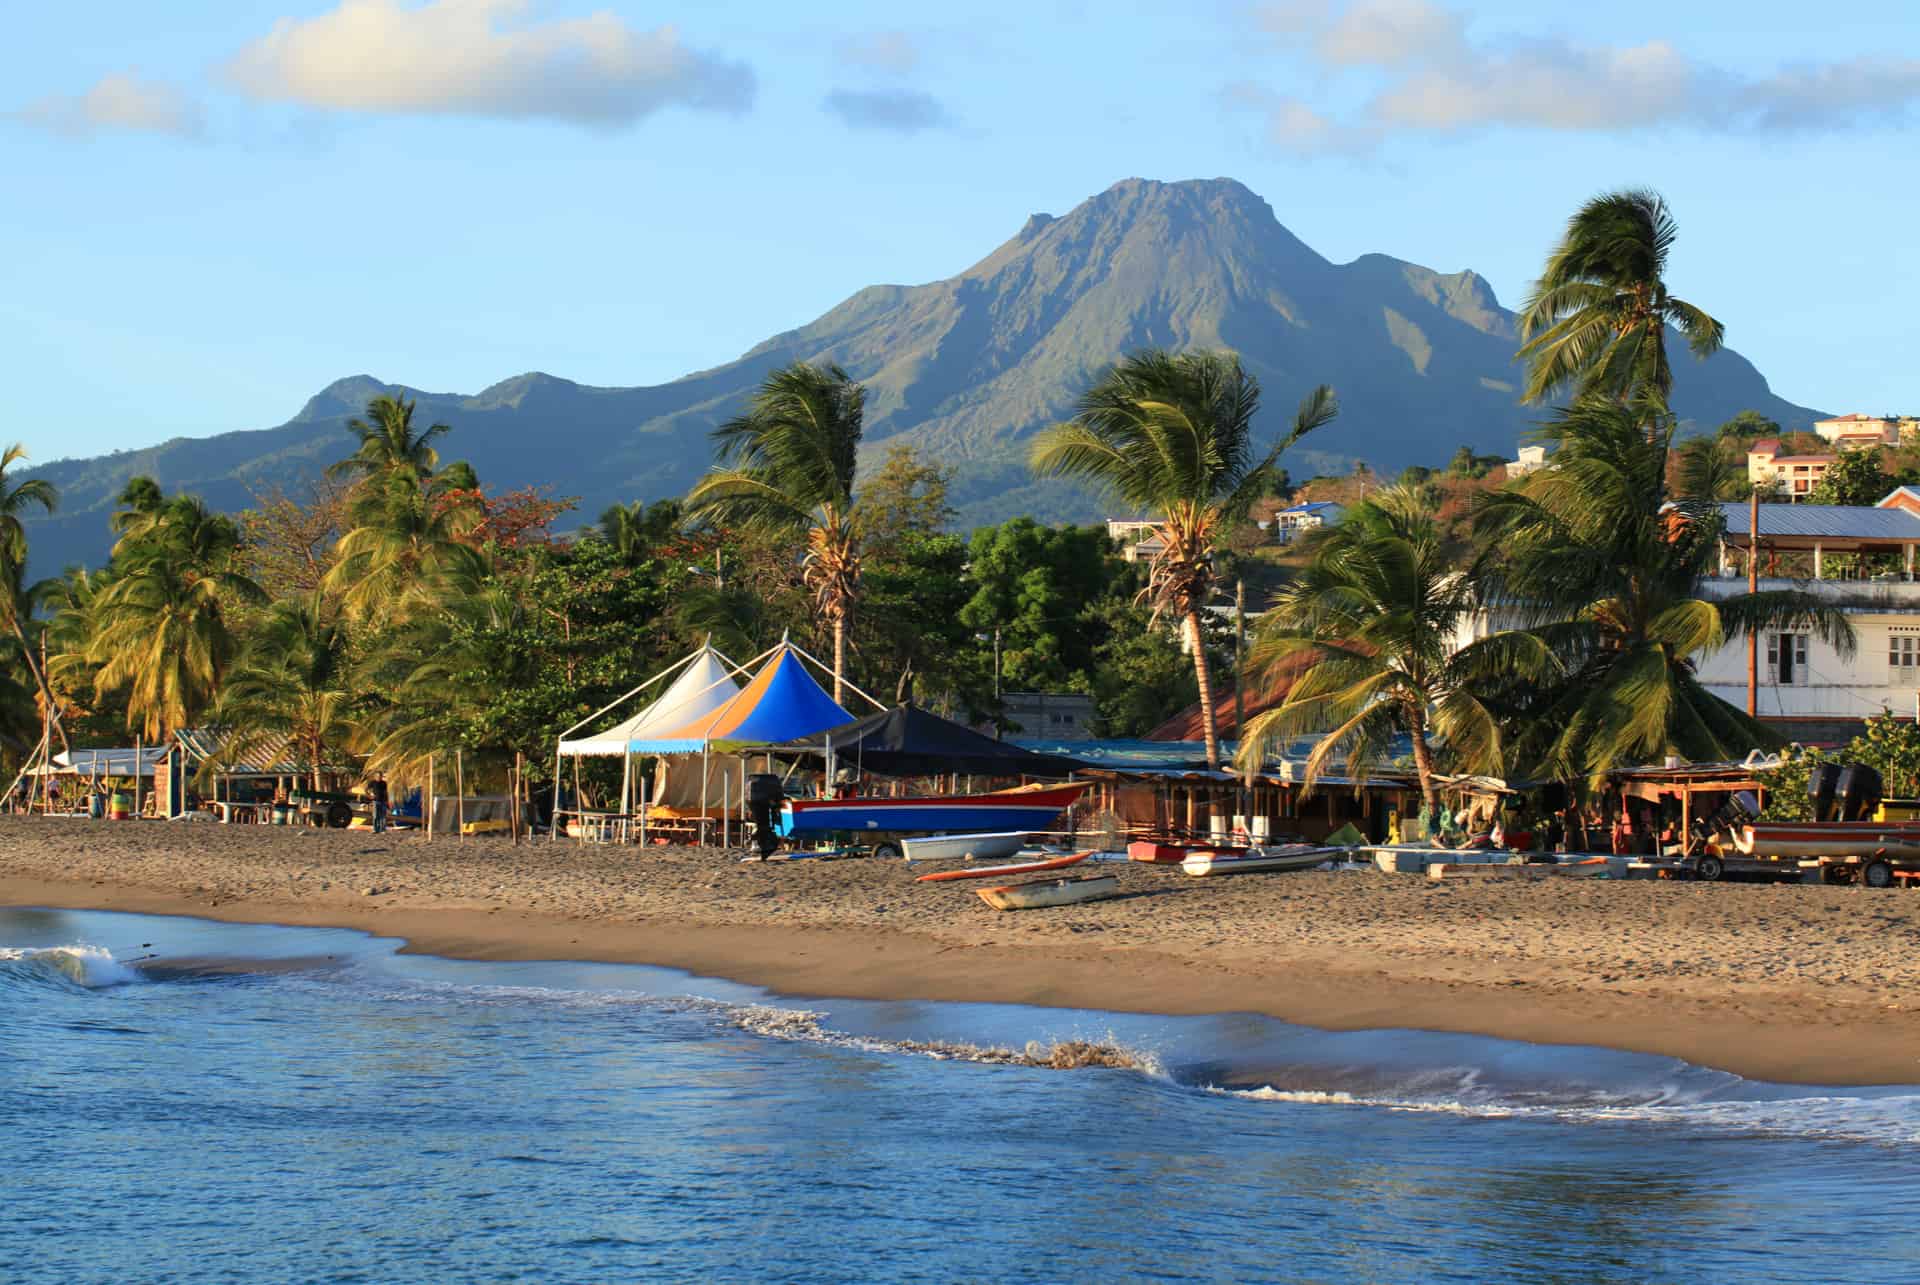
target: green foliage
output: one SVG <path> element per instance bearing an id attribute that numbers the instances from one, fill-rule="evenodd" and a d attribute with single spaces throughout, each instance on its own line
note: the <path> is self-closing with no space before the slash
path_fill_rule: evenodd
<path id="1" fill-rule="evenodd" d="M 1446 471 L 1450 477 L 1465 479 L 1477 479 L 1485 477 L 1493 468 L 1507 463 L 1505 455 L 1476 453 L 1469 446 L 1462 444 L 1451 458 Z M 1431 476 L 1431 470 L 1424 470 L 1426 476 Z M 1425 481 L 1425 476 L 1416 480 Z"/>
<path id="2" fill-rule="evenodd" d="M 1714 435 L 1718 441 L 1731 442 L 1742 447 L 1750 443 L 1761 439 L 1780 436 L 1784 430 L 1778 422 L 1753 409 L 1748 409 L 1740 412 L 1720 425 Z"/>
<path id="3" fill-rule="evenodd" d="M 1811 803 L 1808 794 L 1810 772 L 1815 765 L 1840 762 L 1843 756 L 1817 749 L 1790 745 L 1781 752 L 1779 765 L 1757 773 L 1756 778 L 1765 789 L 1765 803 L 1761 814 L 1764 819 L 1774 821 L 1804 821 L 1813 819 Z"/>
<path id="4" fill-rule="evenodd" d="M 957 613 L 960 624 L 982 636 L 1000 630 L 1002 687 L 1011 690 L 1088 690 L 1097 637 L 1081 625 L 1090 605 L 1110 588 L 1123 565 L 1112 555 L 1105 531 L 1094 527 L 1045 527 L 1027 517 L 975 531 L 969 547 L 971 596 Z"/>
<path id="5" fill-rule="evenodd" d="M 1735 501 L 1748 498 L 1752 488 L 1749 480 L 1744 448 L 1725 437 L 1689 439 L 1676 453 L 1678 460 L 1678 483 L 1675 493 L 1681 497 L 1706 501 Z"/>
<path id="6" fill-rule="evenodd" d="M 1142 736 L 1199 699 L 1194 667 L 1173 634 L 1152 624 L 1150 611 L 1126 594 L 1116 594 L 1101 599 L 1088 609 L 1086 618 L 1104 638 L 1092 648 L 1091 688 L 1095 701 L 1095 732 L 1102 737 L 1130 738 Z"/>
<path id="7" fill-rule="evenodd" d="M 1833 462 L 1808 496 L 1809 502 L 1819 504 L 1858 506 L 1873 506 L 1894 488 L 1894 483 L 1883 470 L 1879 449 L 1840 449 Z"/>
<path id="8" fill-rule="evenodd" d="M 1865 732 L 1850 742 L 1843 756 L 1845 760 L 1871 766 L 1881 773 L 1886 796 L 1900 798 L 1920 798 L 1920 726 L 1913 721 L 1895 718 L 1888 711 L 1867 720 Z"/>

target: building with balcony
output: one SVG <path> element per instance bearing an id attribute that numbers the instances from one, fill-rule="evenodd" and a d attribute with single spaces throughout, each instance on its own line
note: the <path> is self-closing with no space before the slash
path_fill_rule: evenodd
<path id="1" fill-rule="evenodd" d="M 1920 435 L 1920 417 L 1889 415 L 1879 416 L 1855 413 L 1816 421 L 1814 432 L 1840 449 L 1862 447 L 1898 446 L 1911 436 Z"/>
<path id="2" fill-rule="evenodd" d="M 1772 494 L 1796 502 L 1804 501 L 1823 477 L 1836 458 L 1834 454 L 1802 455 L 1780 455 L 1781 444 L 1778 439 L 1769 438 L 1755 442 L 1747 454 L 1748 482 L 1764 495 Z"/>
<path id="3" fill-rule="evenodd" d="M 1546 447 L 1542 445 L 1519 446 L 1516 459 L 1505 464 L 1504 469 L 1506 476 L 1510 479 L 1522 477 L 1546 467 L 1547 460 Z"/>

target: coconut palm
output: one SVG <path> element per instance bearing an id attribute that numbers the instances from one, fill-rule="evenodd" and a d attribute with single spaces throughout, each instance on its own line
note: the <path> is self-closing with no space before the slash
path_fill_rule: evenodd
<path id="1" fill-rule="evenodd" d="M 231 607 L 242 602 L 259 602 L 264 596 L 252 581 L 232 570 L 196 568 L 156 555 L 114 583 L 99 597 L 94 610 L 98 625 L 88 655 L 100 665 L 95 682 L 100 693 L 126 689 L 129 727 L 139 724 L 149 742 L 194 723 L 213 702 L 239 647 L 231 627 Z"/>
<path id="2" fill-rule="evenodd" d="M 39 477 L 15 482 L 8 477 L 9 469 L 28 458 L 24 444 L 13 443 L 0 456 L 0 571 L 11 584 L 23 583 L 28 556 L 28 541 L 22 517 L 34 509 L 50 515 L 58 505 L 58 493 L 52 483 Z M 70 748 L 47 682 L 26 634 L 25 621 L 31 614 L 22 612 L 23 595 L 11 593 L 0 595 L 0 612 L 6 616 L 6 625 L 15 642 L 42 701 L 48 709 L 56 711 L 53 722 L 64 748 Z"/>
<path id="3" fill-rule="evenodd" d="M 1698 760 L 1726 760 L 1778 742 L 1776 735 L 1700 686 L 1692 660 L 1744 634 L 1770 630 L 1812 631 L 1849 656 L 1855 640 L 1844 615 L 1811 594 L 1788 589 L 1710 599 L 1702 595 L 1702 581 L 1716 565 L 1723 520 L 1717 503 L 1702 499 L 1662 502 L 1659 491 L 1675 421 L 1648 397 L 1633 405 L 1598 396 L 1580 399 L 1534 434 L 1555 449 L 1553 467 L 1529 475 L 1518 488 L 1488 494 L 1475 512 L 1474 529 L 1484 551 L 1475 569 L 1489 597 L 1559 656 L 1567 679 L 1535 700 L 1514 747 L 1523 765 L 1564 777 L 1675 754 Z"/>
<path id="4" fill-rule="evenodd" d="M 164 493 L 158 483 L 150 476 L 138 475 L 128 481 L 115 499 L 119 507 L 109 519 L 110 530 L 122 535 L 132 528 L 143 524 L 161 509 L 165 501 Z"/>
<path id="5" fill-rule="evenodd" d="M 1648 189 L 1613 192 L 1589 200 L 1574 214 L 1519 316 L 1520 356 L 1528 362 L 1523 399 L 1538 403 L 1569 387 L 1578 395 L 1600 395 L 1666 407 L 1674 380 L 1664 341 L 1669 326 L 1682 333 L 1696 357 L 1708 357 L 1722 345 L 1724 326 L 1703 310 L 1668 293 L 1664 278 L 1677 227 L 1663 198 Z"/>
<path id="6" fill-rule="evenodd" d="M 1160 551 L 1153 557 L 1142 599 L 1151 604 L 1155 621 L 1167 615 L 1179 621 L 1193 656 L 1209 767 L 1219 766 L 1218 736 L 1201 616 L 1215 589 L 1214 547 L 1246 513 L 1253 501 L 1269 491 L 1280 453 L 1307 433 L 1335 419 L 1337 407 L 1331 388 L 1317 387 L 1301 404 L 1288 434 L 1262 456 L 1254 439 L 1254 420 L 1259 404 L 1259 384 L 1231 353 L 1145 351 L 1126 356 L 1081 397 L 1074 419 L 1045 429 L 1034 442 L 1030 463 L 1036 473 L 1088 481 L 1112 492 L 1128 505 L 1156 515 Z"/>
<path id="7" fill-rule="evenodd" d="M 1701 500 L 1734 501 L 1747 499 L 1752 489 L 1744 454 L 1737 445 L 1724 439 L 1694 438 L 1675 451 L 1678 462 L 1677 494 L 1687 498 Z"/>
<path id="8" fill-rule="evenodd" d="M 1472 583 L 1449 558 L 1439 525 L 1417 486 L 1399 486 L 1373 493 L 1347 511 L 1340 524 L 1308 537 L 1310 560 L 1259 621 L 1250 655 L 1254 668 L 1291 683 L 1281 704 L 1250 721 L 1236 760 L 1242 771 L 1255 769 L 1289 739 L 1307 733 L 1321 734 L 1307 760 L 1304 783 L 1310 792 L 1331 764 L 1344 759 L 1348 774 L 1360 780 L 1382 761 L 1395 734 L 1406 734 L 1427 810 L 1437 808 L 1434 738 L 1444 741 L 1449 758 L 1463 771 L 1496 772 L 1503 766 L 1500 711 L 1480 695 L 1489 681 L 1520 673 L 1537 682 L 1557 675 L 1556 657 L 1531 634 L 1503 634 L 1456 650 L 1455 640 L 1480 603 Z"/>
<path id="9" fill-rule="evenodd" d="M 322 579 L 322 589 L 339 597 L 350 618 L 360 621 L 386 622 L 402 618 L 445 593 L 472 587 L 486 571 L 485 557 L 464 539 L 479 522 L 479 514 L 471 505 L 449 505 L 404 470 L 370 481 L 354 508 L 356 525 L 340 537 L 335 546 L 337 560 Z"/>
<path id="10" fill-rule="evenodd" d="M 680 503 L 674 500 L 662 500 L 650 505 L 640 499 L 624 504 L 613 504 L 603 511 L 598 521 L 598 535 L 615 549 L 623 563 L 632 565 L 675 534 L 681 522 Z"/>
<path id="11" fill-rule="evenodd" d="M 322 595 L 317 593 L 275 604 L 253 633 L 243 654 L 227 677 L 218 702 L 217 718 L 232 731 L 222 752 L 233 761 L 285 743 L 289 759 L 311 775 L 314 789 L 320 789 L 322 769 L 340 764 L 360 731 L 358 701 L 353 681 L 351 636 L 343 621 L 331 611 Z"/>
<path id="12" fill-rule="evenodd" d="M 834 700 L 843 698 L 848 625 L 859 597 L 861 549 L 855 517 L 854 475 L 863 426 L 865 389 L 837 365 L 817 366 L 802 361 L 768 374 L 745 413 L 713 431 L 720 463 L 693 488 L 685 502 L 690 513 L 768 533 L 803 536 L 802 579 L 812 595 L 818 617 L 830 628 L 833 641 Z"/>
<path id="13" fill-rule="evenodd" d="M 448 425 L 437 423 L 417 433 L 413 426 L 416 402 L 383 394 L 369 401 L 364 419 L 354 419 L 346 426 L 359 444 L 354 454 L 328 468 L 330 476 L 382 477 L 398 471 L 421 483 L 432 477 L 440 465 L 438 453 L 431 443 L 451 430 Z"/>

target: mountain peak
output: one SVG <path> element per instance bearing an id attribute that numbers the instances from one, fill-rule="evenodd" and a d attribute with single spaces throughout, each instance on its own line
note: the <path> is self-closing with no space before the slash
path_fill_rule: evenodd
<path id="1" fill-rule="evenodd" d="M 402 391 L 397 385 L 390 385 L 370 375 L 362 374 L 335 380 L 307 401 L 292 422 L 304 422 L 362 414 L 372 398 Z"/>

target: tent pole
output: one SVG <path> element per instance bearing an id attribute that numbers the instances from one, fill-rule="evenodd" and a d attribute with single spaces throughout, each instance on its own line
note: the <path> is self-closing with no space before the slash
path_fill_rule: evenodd
<path id="1" fill-rule="evenodd" d="M 456 811 L 458 842 L 464 844 L 466 836 L 464 813 L 463 749 L 456 747 Z"/>
<path id="2" fill-rule="evenodd" d="M 638 806 L 640 823 L 639 830 L 639 841 L 644 850 L 648 840 L 647 828 L 648 824 L 647 779 L 647 773 L 641 773 Z"/>
<path id="3" fill-rule="evenodd" d="M 555 766 L 553 777 L 553 810 L 550 829 L 550 841 L 557 841 L 560 836 L 562 822 L 561 801 L 562 761 L 559 741 L 556 742 Z"/>
<path id="4" fill-rule="evenodd" d="M 134 806 L 132 815 L 135 820 L 140 819 L 142 807 L 142 784 L 140 771 L 143 761 L 143 748 L 142 733 L 136 733 L 136 751 L 133 765 L 134 773 Z"/>
<path id="5" fill-rule="evenodd" d="M 730 847 L 731 800 L 730 793 L 731 777 L 723 771 L 722 776 L 723 799 L 722 804 L 722 849 Z"/>
<path id="6" fill-rule="evenodd" d="M 435 755 L 429 754 L 429 775 L 425 803 L 425 832 L 429 842 L 434 836 L 435 783 Z"/>

